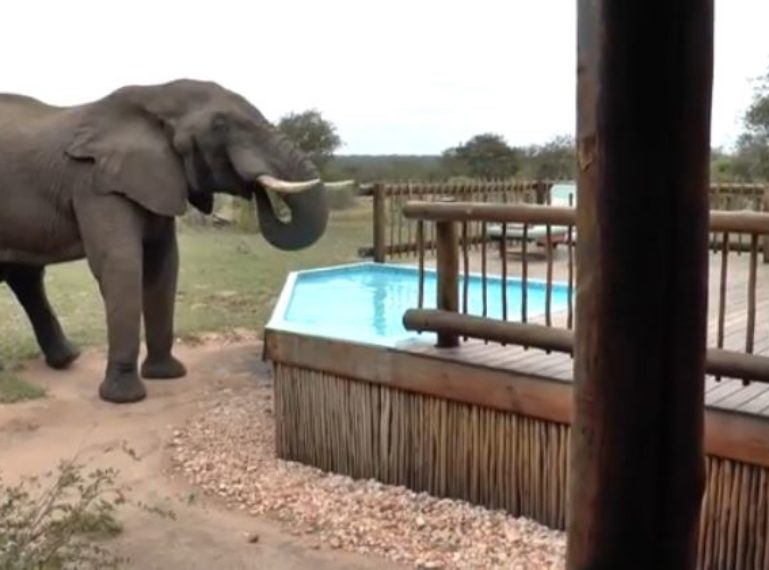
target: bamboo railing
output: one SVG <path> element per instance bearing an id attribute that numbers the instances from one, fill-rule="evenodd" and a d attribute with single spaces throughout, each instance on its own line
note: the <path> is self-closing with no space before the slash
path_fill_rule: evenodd
<path id="1" fill-rule="evenodd" d="M 509 204 L 550 204 L 550 190 L 554 184 L 569 181 L 549 180 L 487 181 L 478 180 L 469 182 L 429 182 L 375 183 L 361 188 L 360 195 L 372 198 L 372 245 L 359 248 L 359 256 L 381 262 L 391 259 L 409 259 L 418 256 L 421 250 L 417 242 L 417 221 L 404 215 L 403 208 L 408 201 L 437 202 L 454 201 L 480 203 Z M 761 184 L 722 183 L 710 185 L 711 209 L 722 211 L 767 211 L 766 185 Z M 477 251 L 488 236 L 483 236 L 481 222 L 473 222 L 468 224 L 465 234 L 459 237 Z M 427 254 L 435 255 L 437 248 L 434 226 L 428 226 L 423 237 Z M 730 237 L 730 249 L 747 252 L 751 246 L 741 233 Z M 721 247 L 719 236 L 714 233 L 711 237 L 711 248 L 715 250 Z M 759 249 L 766 250 L 765 257 L 769 261 L 769 247 L 764 248 L 762 242 Z"/>
<path id="2" fill-rule="evenodd" d="M 419 293 L 416 308 L 406 312 L 403 319 L 406 330 L 437 333 L 439 347 L 456 347 L 462 337 L 567 353 L 573 353 L 573 304 L 576 212 L 574 208 L 526 204 L 489 204 L 470 202 L 441 203 L 413 201 L 403 207 L 403 216 L 415 221 L 419 259 Z M 713 210 L 710 215 L 710 231 L 721 243 L 717 310 L 716 341 L 707 351 L 706 371 L 717 378 L 726 377 L 742 379 L 746 385 L 752 381 L 769 382 L 769 357 L 756 353 L 758 269 L 761 238 L 769 237 L 769 213 Z M 730 256 L 743 254 L 741 250 L 728 247 L 733 236 L 744 236 L 749 254 L 747 288 L 745 301 L 743 350 L 725 347 L 727 323 L 736 314 L 727 312 L 728 269 Z M 533 225 L 546 226 L 546 290 L 544 323 L 530 323 L 527 314 L 528 275 L 527 229 Z M 568 249 L 568 300 L 566 325 L 554 325 L 552 308 L 553 274 L 553 238 L 551 227 L 568 227 L 565 245 Z M 502 224 L 501 318 L 488 318 L 488 283 L 485 237 L 489 223 Z M 507 224 L 523 225 L 520 316 L 510 315 L 508 309 L 508 257 L 504 251 L 506 240 L 504 234 Z M 479 224 L 484 238 L 481 243 L 482 312 L 478 316 L 468 312 L 469 250 L 473 243 L 461 238 L 467 235 L 469 224 Z M 437 296 L 435 309 L 426 309 L 424 303 L 426 223 L 435 226 L 437 257 Z"/>

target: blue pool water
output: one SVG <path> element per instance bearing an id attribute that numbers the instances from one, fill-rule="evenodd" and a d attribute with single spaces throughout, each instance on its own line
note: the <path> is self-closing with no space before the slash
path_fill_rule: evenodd
<path id="1" fill-rule="evenodd" d="M 417 268 L 375 263 L 362 263 L 329 268 L 296 272 L 290 274 L 268 326 L 273 329 L 310 334 L 317 336 L 389 346 L 415 338 L 432 341 L 435 337 L 430 333 L 418 334 L 404 329 L 402 322 L 404 311 L 418 306 L 419 273 Z M 487 280 L 487 316 L 502 319 L 502 278 L 489 276 Z M 529 280 L 527 314 L 531 317 L 545 312 L 546 283 Z M 508 309 L 508 320 L 517 321 L 521 320 L 521 280 L 508 279 L 507 289 Z M 468 298 L 468 314 L 483 315 L 482 277 L 475 275 L 469 277 Z M 425 269 L 424 308 L 436 308 L 436 276 L 433 270 Z M 554 283 L 551 288 L 552 312 L 567 309 L 568 291 L 566 284 Z M 463 280 L 460 276 L 459 283 L 461 309 Z"/>

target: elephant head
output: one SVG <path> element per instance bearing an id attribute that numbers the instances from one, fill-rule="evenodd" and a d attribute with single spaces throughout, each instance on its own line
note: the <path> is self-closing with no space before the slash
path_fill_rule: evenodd
<path id="1" fill-rule="evenodd" d="M 324 185 L 314 164 L 283 135 L 246 99 L 214 83 L 189 80 L 181 80 L 161 85 L 124 87 L 101 99 L 71 112 L 79 113 L 78 126 L 68 143 L 66 152 L 73 159 L 95 164 L 95 186 L 99 191 L 119 193 L 160 215 L 175 216 L 184 213 L 188 202 L 206 214 L 212 213 L 214 193 L 224 192 L 256 201 L 262 233 L 270 244 L 284 250 L 295 250 L 310 246 L 322 236 L 327 225 L 328 213 Z M 290 219 L 283 221 L 273 209 L 268 190 L 280 196 L 290 210 Z"/>

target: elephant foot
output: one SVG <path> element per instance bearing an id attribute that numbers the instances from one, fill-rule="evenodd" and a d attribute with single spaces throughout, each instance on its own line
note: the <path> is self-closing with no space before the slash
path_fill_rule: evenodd
<path id="1" fill-rule="evenodd" d="M 146 388 L 136 372 L 135 366 L 124 366 L 109 364 L 107 370 L 106 377 L 99 387 L 99 394 L 100 398 L 106 401 L 114 403 L 128 403 L 137 402 L 146 398 Z"/>
<path id="2" fill-rule="evenodd" d="M 184 377 L 187 373 L 186 367 L 177 359 L 170 354 L 162 358 L 147 358 L 142 365 L 141 372 L 143 378 L 150 379 L 174 379 Z"/>
<path id="3" fill-rule="evenodd" d="M 81 355 L 80 350 L 67 341 L 65 341 L 55 347 L 46 351 L 45 355 L 47 365 L 53 369 L 62 370 L 67 368 Z"/>

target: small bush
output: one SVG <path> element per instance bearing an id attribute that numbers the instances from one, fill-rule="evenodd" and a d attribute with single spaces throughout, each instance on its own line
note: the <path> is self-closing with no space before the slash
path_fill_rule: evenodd
<path id="1" fill-rule="evenodd" d="M 105 539 L 113 537 L 122 532 L 122 526 L 116 517 L 118 508 L 129 502 L 115 484 L 117 471 L 112 469 L 96 469 L 87 474 L 83 473 L 83 466 L 70 461 L 60 463 L 57 472 L 46 475 L 53 480 L 45 486 L 39 477 L 27 477 L 15 486 L 6 486 L 0 479 L 0 570 L 16 570 L 117 569 L 125 561 L 100 544 Z M 173 514 L 139 504 L 145 510 L 173 518 Z"/>

